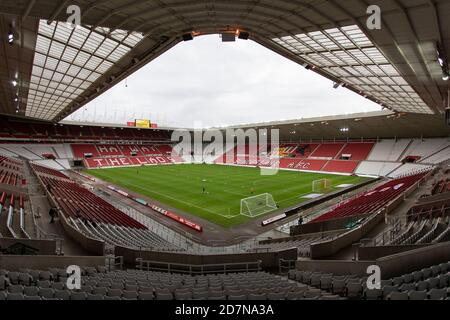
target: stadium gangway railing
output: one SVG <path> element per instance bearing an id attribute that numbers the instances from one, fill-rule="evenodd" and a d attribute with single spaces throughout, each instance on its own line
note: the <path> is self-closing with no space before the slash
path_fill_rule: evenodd
<path id="1" fill-rule="evenodd" d="M 154 261 L 149 261 L 138 258 L 136 260 L 136 269 L 146 271 L 161 271 L 169 273 L 179 273 L 193 275 L 215 274 L 224 273 L 222 274 L 248 272 L 257 272 L 262 270 L 262 261 L 260 260 L 252 262 L 231 263 L 221 264 L 211 264 L 199 265 L 183 264 Z"/>
<path id="2" fill-rule="evenodd" d="M 34 198 L 30 197 L 30 206 L 32 218 L 33 219 L 34 231 L 36 239 L 47 240 L 51 240 L 56 242 L 56 252 L 59 256 L 63 254 L 63 243 L 64 239 L 60 236 L 59 235 L 46 233 L 38 224 L 36 220 L 36 215 L 34 210 L 35 206 L 33 204 L 33 199 Z M 39 213 L 39 217 L 40 215 L 42 213 Z"/>

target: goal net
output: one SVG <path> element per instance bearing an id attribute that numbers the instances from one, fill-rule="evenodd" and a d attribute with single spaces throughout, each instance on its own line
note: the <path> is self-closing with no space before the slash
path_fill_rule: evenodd
<path id="1" fill-rule="evenodd" d="M 247 198 L 241 199 L 240 212 L 241 214 L 246 216 L 253 217 L 259 216 L 275 210 L 278 208 L 276 204 L 272 195 L 268 193 L 263 194 Z"/>
<path id="2" fill-rule="evenodd" d="M 318 180 L 314 180 L 312 183 L 312 191 L 315 192 L 323 192 L 329 190 L 331 187 L 331 180 L 329 179 L 322 179 Z"/>

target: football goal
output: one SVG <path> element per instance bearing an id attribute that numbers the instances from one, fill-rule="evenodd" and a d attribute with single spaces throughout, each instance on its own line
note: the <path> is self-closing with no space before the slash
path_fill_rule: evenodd
<path id="1" fill-rule="evenodd" d="M 247 198 L 241 199 L 240 212 L 243 215 L 250 217 L 256 217 L 267 213 L 275 210 L 278 208 L 276 204 L 272 195 L 268 193 L 263 194 Z"/>
<path id="2" fill-rule="evenodd" d="M 312 183 L 312 191 L 315 192 L 323 192 L 328 190 L 331 189 L 331 180 L 329 179 L 322 179 L 318 180 L 314 180 Z"/>

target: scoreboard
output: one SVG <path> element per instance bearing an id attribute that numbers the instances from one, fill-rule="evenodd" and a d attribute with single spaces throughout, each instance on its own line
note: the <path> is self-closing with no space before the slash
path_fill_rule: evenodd
<path id="1" fill-rule="evenodd" d="M 136 119 L 135 122 L 135 126 L 138 128 L 151 128 L 151 122 L 150 120 L 142 119 Z"/>

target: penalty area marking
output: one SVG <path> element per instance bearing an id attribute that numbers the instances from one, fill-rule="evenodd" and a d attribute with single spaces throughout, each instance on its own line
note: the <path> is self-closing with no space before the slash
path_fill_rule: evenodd
<path id="1" fill-rule="evenodd" d="M 228 219 L 232 219 L 238 216 L 238 215 L 231 216 L 229 215 L 224 215 L 207 209 L 203 207 L 198 206 L 192 203 L 188 202 L 172 197 L 168 195 L 164 194 L 152 190 L 149 192 L 152 192 L 164 197 L 169 198 L 178 202 L 184 203 L 185 204 L 191 207 L 195 207 L 199 209 L 203 210 L 212 214 L 221 216 Z M 137 188 L 147 192 L 150 190 L 146 189 L 145 189 L 138 186 L 134 186 Z"/>

